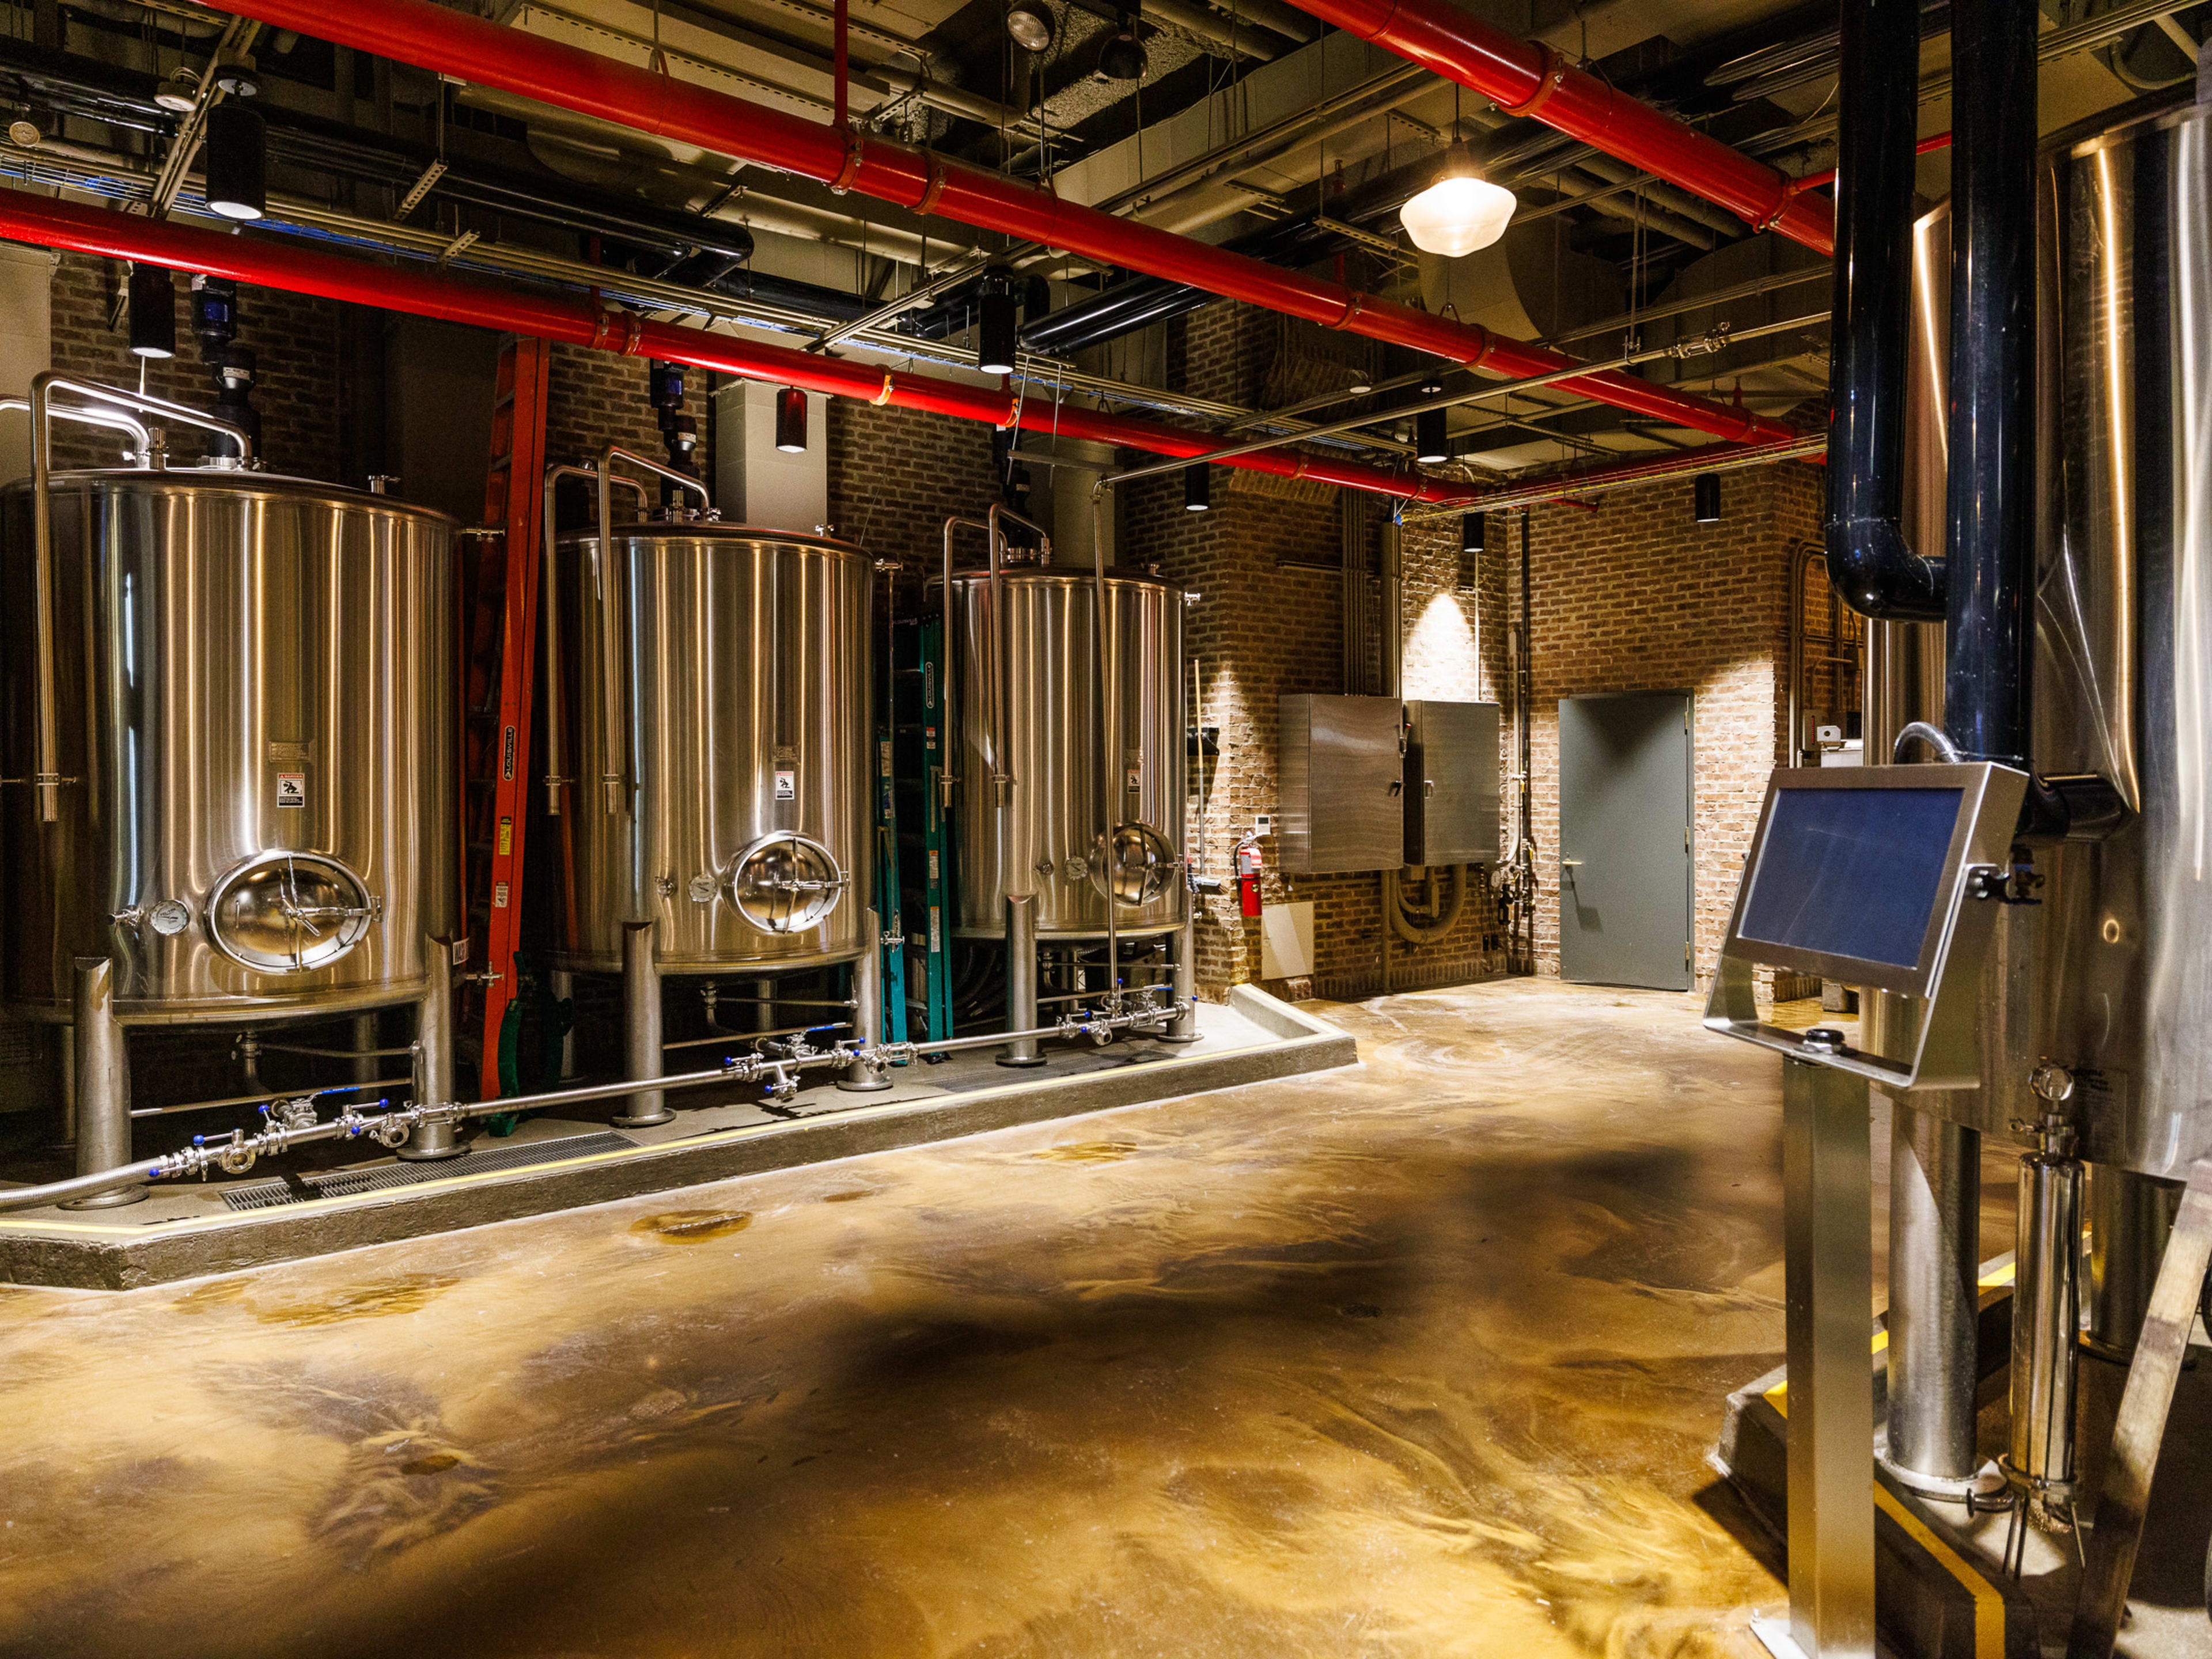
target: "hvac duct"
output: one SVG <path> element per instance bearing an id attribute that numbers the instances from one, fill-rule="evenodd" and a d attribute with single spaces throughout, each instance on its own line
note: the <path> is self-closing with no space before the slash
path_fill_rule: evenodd
<path id="1" fill-rule="evenodd" d="M 349 46 L 796 174 L 926 214 L 933 213 L 1110 264 L 1182 281 L 1248 303 L 1516 379 L 1575 367 L 1572 358 L 1334 283 L 1297 274 L 1105 212 L 1061 201 L 1048 191 L 857 132 L 836 129 L 416 0 L 362 0 L 340 9 L 303 0 L 242 0 L 242 15 Z M 1599 372 L 1561 382 L 1563 390 L 1644 416 L 1733 440 L 1781 439 L 1787 428 L 1737 410 L 1677 393 L 1619 372 Z M 1619 100 L 1607 117 L 1635 125 L 1634 100 Z M 1817 217 L 1826 210 L 1801 197 L 1793 202 Z M 1735 154 L 1701 137 L 1695 142 L 1729 157 Z"/>

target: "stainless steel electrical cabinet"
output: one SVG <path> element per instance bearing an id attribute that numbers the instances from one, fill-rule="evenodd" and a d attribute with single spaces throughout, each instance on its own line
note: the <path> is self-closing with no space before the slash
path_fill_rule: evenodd
<path id="1" fill-rule="evenodd" d="M 1364 872 L 1397 868 L 1402 861 L 1405 830 L 1403 813 L 1403 705 L 1395 697 L 1298 694 L 1279 698 L 1280 821 L 1277 826 L 1279 867 L 1289 873 Z"/>
<path id="2" fill-rule="evenodd" d="M 1499 708 L 1496 703 L 1419 700 L 1405 703 L 1403 857 L 1406 865 L 1494 865 L 1498 859 L 1500 841 Z"/>

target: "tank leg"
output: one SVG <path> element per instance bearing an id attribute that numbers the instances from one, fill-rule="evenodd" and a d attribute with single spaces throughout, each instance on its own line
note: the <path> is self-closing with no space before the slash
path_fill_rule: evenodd
<path id="1" fill-rule="evenodd" d="M 1195 1009 L 1195 938 L 1194 906 L 1187 897 L 1185 919 L 1174 936 L 1171 993 L 1183 1011 L 1170 1022 L 1158 1039 L 1168 1042 L 1186 1043 L 1196 1042 L 1200 1035 Z"/>
<path id="2" fill-rule="evenodd" d="M 1006 896 L 1006 1020 L 1009 1031 L 1030 1030 L 1038 1024 L 1037 951 L 1033 895 L 1011 893 Z M 1045 1063 L 1036 1040 L 1031 1036 L 1008 1042 L 996 1063 L 1006 1066 L 1034 1067 Z"/>
<path id="3" fill-rule="evenodd" d="M 380 1058 L 371 1052 L 380 1046 L 380 1018 L 376 1010 L 355 1014 L 351 1022 L 352 1042 L 361 1056 L 353 1063 L 354 1080 L 358 1085 L 373 1085 L 377 1076 Z"/>
<path id="4" fill-rule="evenodd" d="M 1934 1492 L 1959 1491 L 1975 1474 L 1980 1136 L 1978 1133 L 1898 1101 L 1893 1103 L 1888 1259 L 1887 1434 L 1883 1462 L 1907 1485 Z"/>
<path id="5" fill-rule="evenodd" d="M 2087 1245 L 2082 1293 L 2082 1348 L 2096 1356 L 2124 1365 L 2131 1360 L 2184 1192 L 2181 1183 L 2157 1180 L 2111 1165 L 2084 1164 L 2083 1218 Z"/>
<path id="6" fill-rule="evenodd" d="M 880 926 L 877 913 L 871 908 L 864 913 L 863 933 L 868 948 L 854 967 L 854 1033 L 861 1047 L 872 1048 L 880 1042 L 883 1021 Z M 836 1085 L 842 1091 L 873 1092 L 890 1090 L 894 1085 L 880 1066 L 857 1059 L 847 1069 Z"/>
<path id="7" fill-rule="evenodd" d="M 112 963 L 106 957 L 76 957 L 72 1043 L 74 1050 L 76 1173 L 87 1176 L 129 1163 L 131 1157 L 129 1076 L 124 1030 L 113 1017 Z M 71 1210 L 114 1207 L 143 1200 L 148 1194 L 144 1185 L 131 1182 L 63 1205 Z"/>
<path id="8" fill-rule="evenodd" d="M 453 1017 L 451 944 L 432 938 L 424 943 L 428 981 L 418 1006 L 415 1055 L 414 1093 L 418 1103 L 449 1103 L 453 1097 Z M 422 1124 L 412 1131 L 396 1155 L 405 1161 L 433 1161 L 457 1157 L 465 1151 L 455 1123 Z"/>
<path id="9" fill-rule="evenodd" d="M 657 961 L 657 921 L 624 924 L 623 950 L 626 1074 L 632 1080 L 647 1080 L 664 1076 L 663 1015 L 660 978 Z M 632 1111 L 611 1121 L 620 1127 L 640 1127 L 667 1122 L 674 1117 L 662 1091 L 644 1089 L 631 1097 Z"/>

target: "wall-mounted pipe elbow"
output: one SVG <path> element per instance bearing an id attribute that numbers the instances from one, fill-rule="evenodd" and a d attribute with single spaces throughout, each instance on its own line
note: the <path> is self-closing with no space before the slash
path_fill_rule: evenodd
<path id="1" fill-rule="evenodd" d="M 1917 111 L 1917 58 L 1895 49 L 1896 40 L 1917 39 L 1918 0 L 1847 0 L 1842 19 L 1839 156 L 1830 441 L 1825 544 L 1830 576 L 1841 599 L 1865 616 L 1891 621 L 1942 621 L 1948 609 L 1943 562 L 1912 548 L 1903 530 L 1912 215 Z"/>

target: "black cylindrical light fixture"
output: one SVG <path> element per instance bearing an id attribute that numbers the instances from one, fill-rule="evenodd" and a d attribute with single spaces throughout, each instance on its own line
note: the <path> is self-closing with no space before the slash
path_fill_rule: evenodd
<path id="1" fill-rule="evenodd" d="M 994 271 L 983 277 L 978 294 L 978 369 L 988 374 L 1009 374 L 1014 371 L 1018 325 L 1018 306 L 1010 280 Z"/>
<path id="2" fill-rule="evenodd" d="M 799 387 L 787 386 L 777 392 L 775 424 L 775 442 L 778 451 L 788 453 L 805 453 L 808 447 L 808 419 L 807 394 Z"/>
<path id="3" fill-rule="evenodd" d="M 207 206 L 212 212 L 229 219 L 244 222 L 261 219 L 265 212 L 265 123 L 258 114 L 237 98 L 229 98 L 210 108 L 206 118 L 204 161 Z"/>
<path id="4" fill-rule="evenodd" d="M 1449 459 L 1446 411 L 1441 409 L 1424 410 L 1416 416 L 1416 462 L 1422 464 L 1438 464 Z"/>
<path id="5" fill-rule="evenodd" d="M 1705 472 L 1696 475 L 1693 483 L 1693 515 L 1695 521 L 1700 524 L 1717 523 L 1721 519 L 1721 481 L 1718 473 Z"/>
<path id="6" fill-rule="evenodd" d="M 1185 509 L 1189 512 L 1200 513 L 1210 510 L 1210 482 L 1211 466 L 1208 463 L 1198 462 L 1185 467 L 1183 473 Z"/>
<path id="7" fill-rule="evenodd" d="M 1486 550 L 1486 514 L 1479 511 L 1466 513 L 1462 517 L 1461 550 L 1467 554 L 1480 554 Z"/>
<path id="8" fill-rule="evenodd" d="M 173 274 L 167 268 L 141 261 L 131 267 L 128 287 L 128 320 L 131 353 L 144 358 L 173 358 L 177 353 L 175 292 Z"/>

